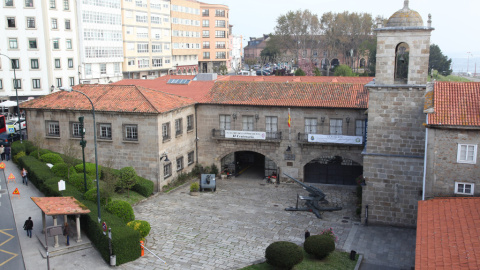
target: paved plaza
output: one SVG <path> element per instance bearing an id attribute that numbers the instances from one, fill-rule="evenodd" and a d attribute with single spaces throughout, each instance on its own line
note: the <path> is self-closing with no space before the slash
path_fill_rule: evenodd
<path id="1" fill-rule="evenodd" d="M 309 194 L 299 185 L 294 183 L 277 185 L 267 184 L 261 180 L 253 180 L 249 177 L 240 179 L 217 180 L 217 192 L 203 192 L 196 196 L 189 195 L 189 185 L 185 185 L 167 194 L 159 194 L 141 203 L 134 207 L 136 219 L 149 221 L 152 228 L 146 242 L 147 248 L 164 260 L 166 264 L 145 250 L 145 256 L 135 261 L 119 266 L 123 269 L 238 269 L 264 260 L 265 249 L 271 243 L 277 241 L 287 241 L 302 244 L 304 240 L 304 232 L 307 228 L 313 235 L 332 227 L 338 238 L 337 249 L 349 251 L 353 249 L 365 256 L 361 270 L 376 269 L 409 269 L 414 266 L 415 230 L 389 227 L 363 226 L 355 213 L 355 188 L 324 185 L 317 185 L 323 190 L 331 204 L 344 207 L 341 211 L 323 213 L 323 219 L 317 219 L 313 213 L 285 211 L 285 208 L 295 206 L 297 194 L 304 195 Z"/>

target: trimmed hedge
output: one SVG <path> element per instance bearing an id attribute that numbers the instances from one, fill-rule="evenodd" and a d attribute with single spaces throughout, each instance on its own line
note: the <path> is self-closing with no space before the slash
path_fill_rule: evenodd
<path id="1" fill-rule="evenodd" d="M 144 196 L 144 197 L 148 197 L 153 194 L 154 187 L 154 183 L 151 181 L 142 177 L 138 176 L 137 177 L 137 181 L 135 185 L 133 186 L 132 190 Z"/>
<path id="2" fill-rule="evenodd" d="M 304 246 L 304 250 L 309 254 L 314 255 L 317 259 L 322 259 L 326 257 L 332 252 L 335 250 L 335 245 L 334 238 L 329 235 L 315 235 L 308 237 L 305 241 Z"/>
<path id="3" fill-rule="evenodd" d="M 48 153 L 40 156 L 40 160 L 46 163 L 49 163 L 55 165 L 55 164 L 64 163 L 64 162 L 61 156 L 55 153 Z"/>
<path id="4" fill-rule="evenodd" d="M 84 197 L 85 199 L 95 203 L 97 202 L 97 188 L 95 187 L 90 189 L 84 194 Z M 108 197 L 105 191 L 101 188 L 100 189 L 100 201 L 101 205 L 105 205 L 111 202 L 112 201 L 110 197 Z"/>
<path id="5" fill-rule="evenodd" d="M 27 155 L 32 151 L 36 149 L 30 141 L 22 141 L 22 143 L 19 142 L 21 141 L 16 141 L 11 144 L 11 155 L 13 156 L 19 153 L 20 152 L 25 152 Z"/>
<path id="6" fill-rule="evenodd" d="M 271 265 L 274 266 L 287 269 L 291 269 L 294 266 L 302 262 L 304 258 L 302 250 L 299 246 L 293 243 L 285 241 L 279 241 L 273 243 L 268 246 L 265 252 L 266 262 Z"/>
<path id="7" fill-rule="evenodd" d="M 135 218 L 132 206 L 127 202 L 123 201 L 113 201 L 109 203 L 106 206 L 107 211 L 115 215 L 120 218 L 126 223 L 127 223 L 136 219 Z"/>
<path id="8" fill-rule="evenodd" d="M 30 153 L 29 156 L 34 156 L 32 157 L 38 158 L 38 153 L 40 156 L 41 157 L 43 155 L 50 153 L 52 153 L 52 151 L 45 149 L 41 149 L 39 150 L 35 150 Z"/>
<path id="9" fill-rule="evenodd" d="M 18 159 L 26 155 L 25 152 L 22 151 L 20 152 L 15 155 L 14 155 L 12 159 L 14 163 L 18 163 Z"/>
<path id="10" fill-rule="evenodd" d="M 91 176 L 94 180 L 96 177 L 96 165 L 93 163 L 85 163 L 85 167 L 87 175 Z M 83 168 L 83 163 L 79 163 L 81 164 L 77 164 L 75 167 L 76 172 L 84 174 L 83 173 L 84 169 Z M 98 165 L 98 170 L 100 180 L 102 178 L 101 173 L 102 166 Z"/>
<path id="11" fill-rule="evenodd" d="M 65 179 L 68 179 L 68 165 L 65 163 L 57 163 L 59 164 L 55 164 L 51 169 L 51 170 L 56 176 L 61 177 Z"/>
<path id="12" fill-rule="evenodd" d="M 85 187 L 85 178 L 83 173 L 76 173 L 74 174 L 69 177 L 68 182 L 81 192 L 86 192 Z M 87 190 L 89 190 L 95 186 L 94 180 L 87 174 L 86 176 Z"/>
<path id="13" fill-rule="evenodd" d="M 141 238 L 144 239 L 149 233 L 151 229 L 149 222 L 141 220 L 135 220 L 130 222 L 129 223 L 128 221 L 127 226 L 130 227 L 139 232 Z"/>

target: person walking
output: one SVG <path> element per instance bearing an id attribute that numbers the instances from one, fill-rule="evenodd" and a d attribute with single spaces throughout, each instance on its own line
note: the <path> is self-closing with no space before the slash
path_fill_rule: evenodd
<path id="1" fill-rule="evenodd" d="M 22 183 L 27 185 L 28 187 L 28 183 L 27 172 L 25 168 L 23 168 L 21 172 L 22 179 Z"/>
<path id="2" fill-rule="evenodd" d="M 32 222 L 31 217 L 29 217 L 28 220 L 26 220 L 23 227 L 27 232 L 27 237 L 30 236 L 28 237 L 32 238 L 33 220 Z"/>
<path id="3" fill-rule="evenodd" d="M 5 148 L 4 152 L 6 157 L 6 161 L 9 161 L 10 157 L 11 149 L 10 145 L 7 145 Z"/>
<path id="4" fill-rule="evenodd" d="M 63 232 L 63 234 L 66 238 L 66 246 L 69 246 L 69 237 L 70 231 L 69 227 L 68 222 L 65 222 Z"/>
<path id="5" fill-rule="evenodd" d="M 2 161 L 5 160 L 5 153 L 4 151 L 5 149 L 3 145 L 0 145 L 0 156 Z"/>

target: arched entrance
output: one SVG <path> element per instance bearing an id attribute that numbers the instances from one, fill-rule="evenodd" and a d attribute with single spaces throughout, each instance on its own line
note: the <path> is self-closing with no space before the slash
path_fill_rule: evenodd
<path id="1" fill-rule="evenodd" d="M 227 155 L 221 159 L 221 170 L 226 171 L 238 178 L 245 178 L 262 179 L 274 173 L 278 175 L 276 163 L 272 160 L 262 154 L 256 152 L 250 151 L 237 151 Z"/>
<path id="2" fill-rule="evenodd" d="M 304 166 L 304 174 L 305 182 L 329 184 L 346 185 L 356 185 L 356 178 L 363 174 L 363 166 L 355 161 L 338 156 L 327 156 L 318 158 L 311 161 Z"/>

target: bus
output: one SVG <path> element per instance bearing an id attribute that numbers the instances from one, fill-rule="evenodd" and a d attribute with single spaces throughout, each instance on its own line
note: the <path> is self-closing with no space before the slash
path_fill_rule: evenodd
<path id="1" fill-rule="evenodd" d="M 3 133 L 7 131 L 5 116 L 0 114 L 0 133 Z"/>

